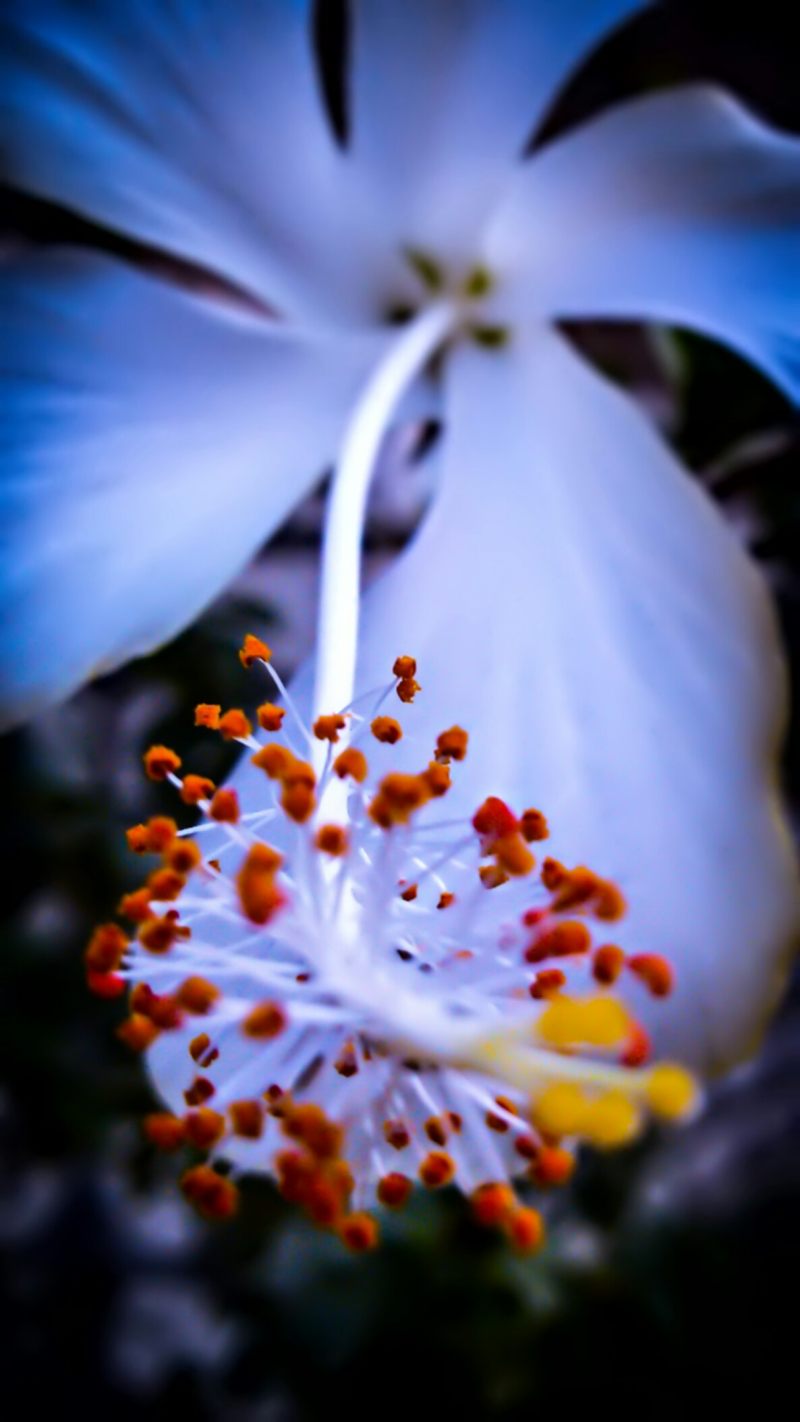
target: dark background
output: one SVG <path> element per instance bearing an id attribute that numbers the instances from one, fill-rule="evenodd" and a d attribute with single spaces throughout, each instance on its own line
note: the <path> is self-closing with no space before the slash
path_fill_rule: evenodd
<path id="1" fill-rule="evenodd" d="M 135 874 L 124 849 L 123 828 L 162 804 L 139 774 L 139 753 L 154 739 L 194 748 L 190 708 L 200 699 L 238 705 L 248 692 L 233 651 L 246 629 L 266 626 L 285 672 L 309 649 L 320 497 L 304 505 L 270 550 L 192 630 L 148 661 L 133 665 L 0 744 L 5 930 L 0 966 L 4 1024 L 0 1033 L 0 1206 L 2 1382 L 7 1402 L 18 1393 L 27 1409 L 63 1405 L 91 1418 L 111 1406 L 114 1417 L 281 1422 L 333 1414 L 359 1418 L 405 1410 L 510 1419 L 534 1416 L 536 1407 L 596 1402 L 604 1411 L 634 1405 L 654 1416 L 710 1398 L 718 1405 L 784 1388 L 789 1407 L 796 1370 L 794 1293 L 800 1260 L 797 1218 L 800 1177 L 800 991 L 791 993 L 758 1059 L 716 1090 L 704 1119 L 679 1134 L 651 1137 L 621 1156 L 585 1159 L 573 1189 L 551 1202 L 549 1249 L 534 1261 L 519 1261 L 471 1226 L 457 1198 L 425 1198 L 393 1225 L 379 1254 L 352 1260 L 334 1241 L 310 1232 L 262 1179 L 245 1182 L 243 1213 L 232 1225 L 212 1229 L 188 1214 L 176 1193 L 174 1161 L 156 1158 L 142 1143 L 136 1120 L 152 1104 L 142 1070 L 114 1039 L 120 1009 L 85 994 L 80 953 L 93 921 L 106 916 Z M 776 592 L 796 683 L 800 637 L 798 423 L 788 405 L 753 369 L 710 343 L 675 332 L 658 339 L 628 327 L 573 328 L 583 349 L 645 399 L 695 473 L 713 490 L 769 572 Z M 788 16 L 769 6 L 683 4 L 644 18 L 592 60 L 554 110 L 538 142 L 618 97 L 688 76 L 718 77 L 772 121 L 800 132 L 796 50 Z M 403 544 L 425 497 L 423 465 L 376 491 L 367 568 L 373 573 Z M 132 261 L 148 257 L 68 215 L 7 191 L 3 200 L 6 230 L 27 240 L 83 242 L 110 247 Z M 341 6 L 324 5 L 319 30 L 332 110 L 346 133 L 338 79 L 342 45 Z M 214 739 L 193 752 L 194 769 L 220 778 L 231 758 Z M 795 729 L 787 749 L 786 780 L 794 804 L 800 789 L 800 739 Z"/>

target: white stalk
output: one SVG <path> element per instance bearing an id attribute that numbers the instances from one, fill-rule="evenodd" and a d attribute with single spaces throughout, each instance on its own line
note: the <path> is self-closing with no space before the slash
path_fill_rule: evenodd
<path id="1" fill-rule="evenodd" d="M 314 714 L 336 712 L 353 701 L 358 635 L 361 549 L 368 491 L 380 447 L 400 398 L 453 327 L 459 314 L 454 301 L 442 301 L 427 308 L 408 324 L 372 374 L 347 426 L 329 497 L 323 544 Z"/>

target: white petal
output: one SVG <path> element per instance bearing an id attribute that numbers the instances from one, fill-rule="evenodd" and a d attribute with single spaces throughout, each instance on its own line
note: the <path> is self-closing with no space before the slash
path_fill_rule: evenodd
<path id="1" fill-rule="evenodd" d="M 312 339 L 177 290 L 104 257 L 64 253 L 29 256 L 1 273 L 5 322 L 0 370 L 3 409 L 1 514 L 3 633 L 0 654 L 4 717 L 26 716 L 47 700 L 64 696 L 97 670 L 148 650 L 183 627 L 228 581 L 333 459 L 346 411 L 383 343 L 379 336 Z"/>
<path id="2" fill-rule="evenodd" d="M 487 260 L 502 272 L 504 312 L 513 319 L 526 314 L 652 318 L 710 333 L 760 365 L 797 400 L 800 392 L 800 140 L 769 129 L 721 91 L 699 86 L 640 99 L 617 108 L 544 150 L 518 175 L 505 203 L 493 220 L 487 242 Z"/>
<path id="3" fill-rule="evenodd" d="M 0 16 L 0 125 L 4 133 L 5 180 L 117 230 L 205 266 L 284 309 L 304 311 L 326 300 L 334 307 L 360 307 L 359 268 L 372 259 L 361 250 L 360 229 L 342 189 L 344 161 L 335 146 L 322 109 L 313 68 L 309 0 L 208 0 L 201 6 L 190 0 L 159 6 L 144 0 L 88 6 L 80 0 L 12 0 Z"/>
<path id="4" fill-rule="evenodd" d="M 618 937 L 628 948 L 669 954 L 678 970 L 675 996 L 649 1013 L 644 991 L 636 996 L 661 1049 L 711 1068 L 747 1052 L 782 986 L 787 945 L 798 920 L 797 876 L 777 798 L 775 760 L 784 708 L 783 670 L 773 618 L 761 578 L 701 489 L 684 473 L 633 404 L 585 365 L 558 336 L 542 331 L 530 344 L 494 354 L 465 351 L 454 356 L 444 487 L 416 543 L 366 599 L 359 681 L 363 688 L 380 683 L 398 651 L 417 655 L 423 691 L 411 713 L 399 760 L 418 769 L 431 753 L 435 732 L 457 721 L 470 731 L 470 751 L 445 810 L 468 813 L 488 793 L 545 810 L 553 828 L 552 851 L 567 863 L 585 863 L 620 882 L 631 909 Z"/>
<path id="5" fill-rule="evenodd" d="M 431 248 L 434 255 L 472 258 L 475 232 L 539 120 L 570 73 L 609 30 L 645 5 L 649 0 L 560 0 L 554 5 L 531 0 L 450 0 L 442 5 L 423 0 L 358 0 L 354 11 L 352 112 L 354 158 L 366 175 L 374 202 L 399 243 Z"/>

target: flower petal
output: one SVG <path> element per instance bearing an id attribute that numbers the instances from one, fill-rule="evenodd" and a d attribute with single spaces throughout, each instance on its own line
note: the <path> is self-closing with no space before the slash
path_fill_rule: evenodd
<path id="1" fill-rule="evenodd" d="M 733 347 L 762 367 L 795 399 L 800 398 L 800 141 L 770 129 L 722 92 L 706 86 L 694 86 L 622 105 L 540 152 L 516 179 L 488 234 L 487 259 L 504 273 L 506 314 L 652 318 L 705 331 Z"/>
<path id="2" fill-rule="evenodd" d="M 543 809 L 553 826 L 552 852 L 569 864 L 584 863 L 619 882 L 630 904 L 619 938 L 625 946 L 668 955 L 677 966 L 677 993 L 650 1016 L 658 1047 L 709 1067 L 729 1062 L 746 1051 L 781 989 L 788 941 L 798 922 L 797 875 L 777 797 L 775 761 L 784 707 L 783 669 L 771 608 L 759 573 L 736 542 L 704 492 L 685 474 L 632 403 L 589 368 L 557 335 L 543 331 L 501 354 L 466 350 L 454 356 L 443 489 L 412 548 L 366 598 L 359 686 L 380 684 L 397 651 L 416 654 L 423 691 L 409 716 L 398 762 L 418 769 L 430 754 L 436 732 L 457 721 L 471 732 L 468 760 L 455 768 L 447 813 L 470 813 L 487 793 Z"/>
<path id="3" fill-rule="evenodd" d="M 491 202 L 555 94 L 578 63 L 611 28 L 645 6 L 648 0 L 563 0 L 556 5 L 520 0 L 458 0 L 434 5 L 428 0 L 358 0 L 354 18 L 352 111 L 354 158 L 367 176 L 372 197 L 399 243 L 431 248 L 434 256 L 475 259 L 471 244 Z"/>
<path id="4" fill-rule="evenodd" d="M 5 180 L 135 238 L 200 264 L 286 310 L 306 312 L 326 299 L 337 308 L 361 307 L 359 266 L 372 259 L 362 250 L 361 230 L 342 188 L 344 161 L 329 132 L 317 90 L 310 37 L 310 0 L 208 0 L 200 7 L 191 0 L 160 6 L 145 0 L 87 6 L 80 0 L 13 0 L 0 15 L 0 121 L 4 134 Z"/>
<path id="5" fill-rule="evenodd" d="M 65 253 L 29 255 L 0 274 L 5 315 L 0 371 L 3 387 L 2 598 L 5 614 L 0 656 L 4 717 L 27 716 L 46 701 L 66 695 L 93 673 L 148 650 L 183 627 L 233 575 L 332 460 L 348 403 L 383 347 L 380 336 L 312 339 L 177 290 L 105 257 Z"/>

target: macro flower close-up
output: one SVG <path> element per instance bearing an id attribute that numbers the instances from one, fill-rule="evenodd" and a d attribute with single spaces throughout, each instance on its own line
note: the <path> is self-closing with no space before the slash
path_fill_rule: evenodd
<path id="1" fill-rule="evenodd" d="M 142 1370 L 142 1305 L 119 1293 L 97 1404 L 157 1397 L 161 1376 L 215 1374 L 207 1416 L 234 1415 L 224 1359 L 246 1356 L 254 1321 L 237 1261 L 257 1247 L 270 1310 L 291 1296 L 286 1365 L 270 1362 L 264 1416 L 315 1416 L 319 1400 L 296 1357 L 325 1269 L 358 1268 L 386 1300 L 412 1251 L 434 1259 L 435 1222 L 458 1191 L 469 1260 L 502 1245 L 504 1274 L 539 1341 L 569 1307 L 570 1271 L 602 1269 L 645 1230 L 650 1207 L 724 1171 L 713 1133 L 727 1097 L 767 1070 L 800 930 L 789 683 L 796 636 L 790 481 L 800 387 L 800 120 L 776 42 L 663 0 L 5 0 L 0 6 L 2 597 L 0 697 L 20 868 L 10 918 L 12 989 L 39 1027 L 11 1034 L 11 1092 L 35 1141 L 41 1100 L 64 1094 L 29 1179 L 104 1181 L 92 1189 L 159 1201 L 184 1261 L 215 1228 L 235 1241 L 226 1262 L 176 1265 L 178 1279 L 197 1267 L 220 1362 L 176 1339 Z M 518 1359 L 487 1365 L 477 1415 L 515 1417 L 550 1393 Z M 63 940 L 66 984 L 85 979 L 92 993 L 48 1068 L 34 1041 L 59 1043 L 68 997 L 39 1018 L 39 969 Z M 88 1068 L 107 1023 L 130 1064 Z M 251 1194 L 267 1176 L 273 1225 L 259 1234 Z M 401 531 L 376 559 L 381 499 Z M 157 1249 L 160 1225 L 135 1227 Z M 123 1168 L 128 1128 L 139 1143 Z"/>

